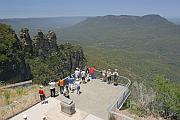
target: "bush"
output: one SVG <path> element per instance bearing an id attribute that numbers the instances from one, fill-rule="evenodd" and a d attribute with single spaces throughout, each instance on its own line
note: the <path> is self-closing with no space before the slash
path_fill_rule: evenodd
<path id="1" fill-rule="evenodd" d="M 5 90 L 3 95 L 5 98 L 5 100 L 6 104 L 10 104 L 10 91 L 9 90 Z"/>

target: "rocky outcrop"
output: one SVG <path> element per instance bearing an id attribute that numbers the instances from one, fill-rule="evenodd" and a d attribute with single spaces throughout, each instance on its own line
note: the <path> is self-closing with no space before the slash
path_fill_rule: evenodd
<path id="1" fill-rule="evenodd" d="M 53 31 L 49 31 L 46 37 L 45 35 L 44 35 L 42 31 L 39 30 L 37 36 L 36 34 L 33 38 L 33 52 L 36 57 L 46 58 L 50 55 L 55 54 L 57 51 L 58 45 L 57 47 L 56 39 L 56 35 Z"/>
<path id="2" fill-rule="evenodd" d="M 38 83 L 42 82 L 42 80 L 46 80 L 47 83 L 50 79 L 56 79 L 60 77 L 65 77 L 70 74 L 74 72 L 72 71 L 77 67 L 81 68 L 85 65 L 86 61 L 85 57 L 83 53 L 82 47 L 68 43 L 61 45 L 57 46 L 57 40 L 56 35 L 53 31 L 49 31 L 46 35 L 40 29 L 38 32 L 31 40 L 31 38 L 29 34 L 29 30 L 26 28 L 21 29 L 20 34 L 20 38 L 18 38 L 14 30 L 9 31 L 7 39 L 11 38 L 8 45 L 6 42 L 7 40 L 5 39 L 7 35 L 7 32 L 9 28 L 7 26 L 7 31 L 0 33 L 0 34 L 4 35 L 4 40 L 2 44 L 1 42 L 2 46 L 8 46 L 3 48 L 0 52 L 0 58 L 7 58 L 7 60 L 5 59 L 0 59 L 0 80 L 7 81 L 8 83 L 13 82 L 18 82 L 31 79 Z M 42 73 L 42 70 L 46 70 L 44 71 Z M 2 27 L 4 27 L 3 24 Z M 33 76 L 33 78 L 30 77 Z M 34 59 L 37 58 L 39 59 Z"/>
<path id="3" fill-rule="evenodd" d="M 26 52 L 32 53 L 33 52 L 32 41 L 29 34 L 29 29 L 25 28 L 22 28 L 20 32 L 20 40 L 22 49 Z"/>
<path id="4" fill-rule="evenodd" d="M 58 49 L 57 43 L 56 38 L 57 40 L 56 35 L 53 31 L 49 31 L 47 35 L 47 37 L 49 44 L 49 49 L 51 54 L 56 53 Z"/>

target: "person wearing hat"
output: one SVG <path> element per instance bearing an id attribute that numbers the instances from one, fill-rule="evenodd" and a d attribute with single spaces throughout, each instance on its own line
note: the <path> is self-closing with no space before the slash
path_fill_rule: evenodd
<path id="1" fill-rule="evenodd" d="M 40 100 L 42 101 L 42 105 L 44 103 L 45 99 L 45 92 L 42 85 L 41 85 L 39 90 Z"/>
<path id="2" fill-rule="evenodd" d="M 117 82 L 119 75 L 118 70 L 116 68 L 114 72 L 113 71 L 114 80 L 114 84 L 116 87 L 118 83 Z"/>

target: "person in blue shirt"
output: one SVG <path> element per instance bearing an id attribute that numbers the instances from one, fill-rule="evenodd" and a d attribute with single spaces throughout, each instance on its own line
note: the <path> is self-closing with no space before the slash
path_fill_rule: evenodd
<path id="1" fill-rule="evenodd" d="M 70 76 L 67 77 L 69 78 L 67 78 L 70 91 L 73 92 L 74 90 L 74 81 L 75 81 L 74 77 Z"/>

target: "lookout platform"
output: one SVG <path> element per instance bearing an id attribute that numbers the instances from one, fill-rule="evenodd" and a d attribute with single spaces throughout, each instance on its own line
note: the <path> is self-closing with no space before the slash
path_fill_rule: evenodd
<path id="1" fill-rule="evenodd" d="M 107 120 L 108 118 L 108 108 L 117 100 L 119 96 L 123 95 L 124 91 L 128 88 L 120 85 L 116 86 L 112 85 L 114 84 L 108 84 L 105 82 L 103 82 L 99 79 L 95 79 L 97 80 L 92 80 L 89 82 L 85 84 L 81 84 L 81 90 L 80 88 L 81 93 L 80 95 L 76 94 L 75 90 L 74 93 L 70 93 L 70 99 L 72 99 L 75 103 L 76 109 L 76 113 L 71 116 L 69 116 L 61 112 L 60 107 L 60 103 L 63 98 L 63 95 L 60 95 L 55 98 L 48 98 L 48 102 L 47 104 L 43 104 L 39 103 L 27 110 L 17 115 L 10 119 L 11 120 L 19 120 L 23 118 L 21 117 L 25 114 L 27 115 L 28 119 L 33 120 L 41 120 L 43 115 L 47 116 L 48 120 Z"/>

